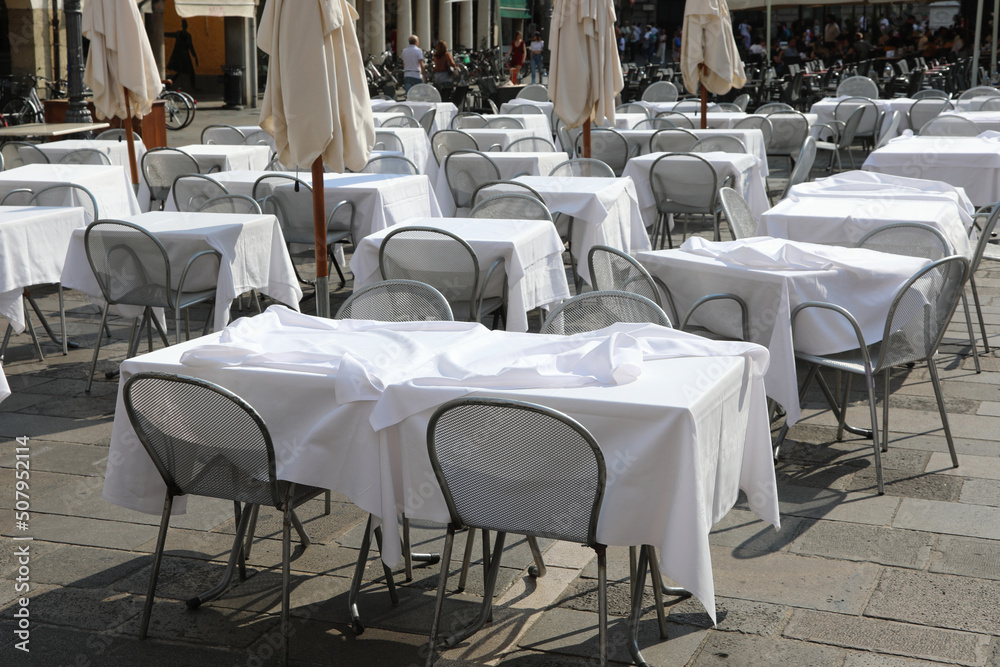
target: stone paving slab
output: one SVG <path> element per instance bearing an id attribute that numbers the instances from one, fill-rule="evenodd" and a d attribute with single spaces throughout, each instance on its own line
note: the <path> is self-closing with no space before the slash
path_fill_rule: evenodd
<path id="1" fill-rule="evenodd" d="M 904 498 L 892 523 L 893 527 L 927 531 L 937 533 L 994 539 L 1000 539 L 1000 508 L 969 505 L 917 499 Z"/>
<path id="2" fill-rule="evenodd" d="M 790 552 L 805 555 L 813 555 L 852 561 L 862 561 L 907 568 L 924 569 L 930 560 L 934 536 L 928 533 L 877 526 L 839 522 L 814 521 L 803 527 L 802 532 L 789 547 Z"/>
<path id="3" fill-rule="evenodd" d="M 983 600 L 1000 599 L 1000 581 L 947 574 L 905 572 L 889 568 L 883 572 L 865 610 L 865 615 L 940 628 L 948 628 L 995 635 L 1000 634 L 1000 604 L 982 604 Z"/>

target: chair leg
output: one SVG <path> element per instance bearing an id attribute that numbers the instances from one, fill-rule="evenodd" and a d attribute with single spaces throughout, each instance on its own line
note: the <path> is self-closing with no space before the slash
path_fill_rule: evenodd
<path id="1" fill-rule="evenodd" d="M 527 542 L 535 564 L 528 568 L 529 575 L 535 578 L 539 578 L 545 575 L 547 570 L 540 550 L 536 538 L 532 536 L 527 536 Z"/>
<path id="2" fill-rule="evenodd" d="M 380 556 L 380 563 L 381 562 L 391 602 L 394 605 L 398 604 L 398 595 L 395 586 L 392 570 L 381 560 L 381 556 L 383 552 L 383 544 L 381 527 L 376 527 L 373 531 Z"/>
<path id="3" fill-rule="evenodd" d="M 151 611 L 154 600 L 156 586 L 162 559 L 172 506 L 172 497 L 168 492 L 165 498 L 152 569 L 150 577 L 150 581 L 140 623 L 139 638 L 146 639 Z M 100 329 L 97 336 L 100 337 Z"/>
<path id="4" fill-rule="evenodd" d="M 434 661 L 434 652 L 447 584 L 449 565 L 454 541 L 455 527 L 449 524 L 447 531 L 443 555 L 443 564 L 438 586 L 428 645 L 426 667 L 431 667 Z M 470 536 L 475 531 L 469 530 Z"/>
<path id="5" fill-rule="evenodd" d="M 840 442 L 843 440 L 843 436 L 846 425 L 846 417 L 850 396 L 851 387 L 854 374 L 848 373 L 844 385 L 843 395 L 840 404 L 840 412 L 838 420 L 837 441 Z"/>
<path id="6" fill-rule="evenodd" d="M 875 390 L 874 377 L 872 372 L 868 371 L 865 374 L 865 380 L 869 403 L 872 428 L 872 434 L 877 481 L 878 495 L 884 495 L 884 489 L 883 472 L 881 458 L 881 448 L 879 442 L 879 430 Z M 848 385 L 850 381 L 850 374 L 848 377 Z M 844 411 L 846 414 L 846 405 Z"/>
<path id="7" fill-rule="evenodd" d="M 360 635 L 365 631 L 360 619 L 360 614 L 357 605 L 357 597 L 359 592 L 364 571 L 370 549 L 373 518 L 370 514 L 366 525 L 349 593 L 348 603 L 351 620 L 351 628 L 355 635 Z"/>
<path id="8" fill-rule="evenodd" d="M 281 635 L 280 664 L 283 666 L 288 664 L 288 648 L 290 605 L 290 584 L 291 530 L 293 513 L 291 509 L 291 490 L 285 497 L 285 507 L 283 515 L 282 546 L 282 563 L 281 620 L 280 627 Z"/>
<path id="9" fill-rule="evenodd" d="M 633 579 L 632 602 L 629 622 L 628 649 L 635 665 L 642 667 L 650 667 L 640 652 L 638 643 L 639 621 L 642 605 L 648 559 L 646 548 L 639 548 L 636 575 Z"/>
<path id="10" fill-rule="evenodd" d="M 68 339 L 66 321 L 64 296 L 62 284 L 58 283 L 58 293 L 60 316 L 60 327 L 62 347 L 62 351 L 64 356 L 68 355 L 69 342 Z"/>
<path id="11" fill-rule="evenodd" d="M 598 629 L 599 633 L 599 663 L 600 667 L 605 667 L 607 663 L 607 571 L 606 547 L 603 545 L 598 545 L 594 548 L 597 553 L 598 565 L 598 603 L 599 625 Z"/>
<path id="12" fill-rule="evenodd" d="M 976 337 L 966 294 L 963 287 L 961 295 L 962 305 L 965 313 L 968 332 L 970 340 L 970 344 L 972 349 L 976 374 L 981 373 L 981 368 L 978 349 L 978 343 Z"/>
<path id="13" fill-rule="evenodd" d="M 403 514 L 403 548 L 406 578 L 406 581 L 412 581 L 412 562 L 414 561 L 427 563 L 432 565 L 438 563 L 441 559 L 440 554 L 434 553 L 412 553 L 410 545 L 409 519 Z"/>
<path id="14" fill-rule="evenodd" d="M 222 580 L 215 586 L 207 591 L 187 600 L 186 604 L 188 608 L 193 610 L 197 608 L 222 594 L 230 584 L 239 559 L 242 555 L 242 549 L 247 529 L 252 513 L 250 507 L 245 507 L 241 514 L 232 548 Z"/>
<path id="15" fill-rule="evenodd" d="M 2 344 L 0 344 L 0 361 L 2 361 L 5 355 L 6 350 L 10 339 L 13 333 L 13 326 L 8 322 L 5 332 Z"/>
<path id="16" fill-rule="evenodd" d="M 464 591 L 466 585 L 468 572 L 471 561 L 472 551 L 474 547 L 475 537 L 475 531 L 472 529 L 467 529 L 467 536 L 462 566 L 459 583 L 457 590 Z"/>
<path id="17" fill-rule="evenodd" d="M 251 510 L 252 514 L 248 528 L 244 549 L 244 558 L 247 559 L 250 557 L 251 549 L 253 542 L 260 505 L 254 505 Z"/>
<path id="18" fill-rule="evenodd" d="M 888 447 L 889 431 L 888 427 L 889 423 L 889 405 L 891 378 L 891 369 L 887 367 L 884 371 L 883 411 L 883 426 L 882 451 L 888 451 Z"/>
<path id="19" fill-rule="evenodd" d="M 987 354 L 990 350 L 984 319 L 974 275 L 971 275 L 969 280 L 972 292 L 974 303 L 976 309 L 984 344 L 984 349 Z"/>
<path id="20" fill-rule="evenodd" d="M 306 530 L 294 510 L 289 510 L 291 522 L 300 538 L 300 542 L 304 547 L 308 547 L 311 543 L 311 540 Z"/>
<path id="21" fill-rule="evenodd" d="M 476 632 L 484 626 L 487 621 L 492 620 L 492 613 L 493 597 L 503 549 L 506 533 L 498 530 L 490 564 L 485 581 L 483 603 L 479 616 L 474 622 L 443 639 L 443 646 L 453 647 Z M 487 543 L 486 549 L 490 548 Z"/>
<path id="22" fill-rule="evenodd" d="M 325 515 L 330 515 L 332 511 L 332 490 L 327 490 L 325 494 L 325 507 L 324 511 Z"/>
<path id="23" fill-rule="evenodd" d="M 642 548 L 647 550 L 647 556 L 649 564 L 660 636 L 664 640 L 668 638 L 665 614 L 663 603 L 663 586 L 659 571 L 657 559 L 653 547 L 649 545 L 643 545 Z"/>
<path id="24" fill-rule="evenodd" d="M 102 332 L 106 325 L 110 304 L 105 304 L 102 315 L 102 319 L 97 332 L 94 352 L 91 366 L 85 391 L 88 393 L 90 392 L 98 358 L 102 340 Z"/>
<path id="25" fill-rule="evenodd" d="M 800 390 L 799 397 L 800 405 L 803 400 L 809 385 L 817 374 L 819 367 L 814 364 L 810 369 Z M 774 459 L 778 460 L 778 453 L 789 429 L 788 421 L 783 425 L 775 442 L 774 449 Z"/>
<path id="26" fill-rule="evenodd" d="M 26 307 L 24 311 L 26 326 L 34 345 L 40 363 L 44 361 L 44 356 L 40 346 L 40 342 L 37 336 L 30 314 Z"/>
<path id="27" fill-rule="evenodd" d="M 930 358 L 928 364 L 942 422 L 946 437 L 953 466 L 956 469 L 959 465 L 957 456 L 944 402 L 942 389 L 941 387 L 935 360 Z"/>
<path id="28" fill-rule="evenodd" d="M 246 552 L 241 548 L 238 558 L 238 573 L 241 581 L 246 581 Z M 239 501 L 233 501 L 235 522 L 238 527 L 240 523 L 243 510 Z M 249 505 L 246 509 L 247 512 L 252 512 L 253 510 Z"/>

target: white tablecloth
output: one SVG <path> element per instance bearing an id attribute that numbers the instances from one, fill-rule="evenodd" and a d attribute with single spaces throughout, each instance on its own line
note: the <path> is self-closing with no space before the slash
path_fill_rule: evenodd
<path id="1" fill-rule="evenodd" d="M 0 172 L 0 199 L 13 189 L 28 188 L 36 192 L 51 185 L 66 183 L 73 183 L 87 188 L 94 196 L 98 205 L 98 215 L 103 218 L 119 218 L 140 213 L 139 203 L 133 191 L 126 169 L 119 165 L 75 165 L 53 164 L 31 164 Z"/>
<path id="2" fill-rule="evenodd" d="M 636 124 L 650 117 L 646 114 L 634 113 L 616 113 L 613 124 L 606 119 L 603 126 L 624 130 L 632 129 Z"/>
<path id="3" fill-rule="evenodd" d="M 10 388 L 3 371 L 2 364 L 0 362 L 0 403 L 7 397 L 11 395 Z"/>
<path id="4" fill-rule="evenodd" d="M 568 338 L 495 332 L 468 323 L 381 323 L 321 320 L 273 308 L 262 316 L 242 319 L 225 332 L 126 360 L 122 365 L 121 383 L 137 372 L 156 371 L 194 375 L 224 385 L 259 410 L 275 444 L 278 478 L 333 489 L 346 495 L 363 510 L 388 520 L 382 560 L 394 566 L 400 555 L 395 516 L 404 510 L 408 517 L 444 523 L 450 519 L 427 457 L 426 428 L 431 412 L 446 399 L 468 393 L 541 403 L 566 413 L 588 428 L 600 445 L 609 472 L 596 538 L 608 545 L 652 544 L 658 548 L 663 573 L 695 594 L 714 618 L 715 606 L 708 534 L 711 526 L 729 512 L 742 488 L 755 514 L 778 527 L 780 521 L 761 375 L 767 356 L 759 347 L 712 342 L 650 325 L 622 325 L 587 336 Z M 103 495 L 112 503 L 153 514 L 161 512 L 164 486 L 130 426 L 119 393 Z M 635 350 L 633 361 L 641 371 L 634 381 L 616 384 L 572 373 L 588 373 L 577 362 L 572 369 L 556 368 L 555 360 L 613 343 L 618 351 Z M 369 368 L 378 376 L 393 371 L 386 390 L 359 400 L 340 362 L 348 350 L 359 368 Z M 447 366 L 477 368 L 475 383 L 450 391 L 437 376 L 422 382 L 406 382 Z M 402 421 L 376 419 L 401 390 L 408 399 Z M 317 351 L 293 367 L 267 362 L 269 353 Z M 528 358 L 534 368 L 552 369 L 552 377 L 515 378 L 517 361 Z M 382 365 L 387 350 L 400 350 L 398 364 Z M 175 513 L 185 512 L 185 497 L 174 501 Z M 236 366 L 226 363 L 233 356 L 245 357 Z M 252 348 L 259 353 L 248 359 L 243 351 Z M 371 387 L 370 378 L 363 378 L 360 387 Z"/>
<path id="5" fill-rule="evenodd" d="M 223 256 L 218 274 L 208 274 L 204 267 L 215 266 L 215 260 L 206 259 L 189 274 L 185 287 L 188 292 L 217 286 L 214 320 L 214 329 L 219 330 L 228 324 L 230 302 L 237 296 L 254 288 L 273 298 L 296 309 L 302 296 L 277 219 L 272 215 L 164 212 L 145 213 L 123 218 L 150 231 L 166 248 L 171 264 L 171 279 L 177 283 L 189 258 L 200 251 L 214 249 Z M 84 247 L 84 229 L 77 229 L 72 235 L 62 274 L 63 286 L 84 292 L 95 299 L 101 298 L 101 291 L 87 260 Z M 141 308 L 121 307 L 120 311 L 125 317 L 141 315 Z"/>
<path id="6" fill-rule="evenodd" d="M 770 207 L 765 187 L 761 160 L 754 155 L 713 152 L 697 154 L 701 157 L 709 161 L 718 174 L 718 181 L 720 188 L 724 179 L 731 175 L 735 178 L 733 188 L 742 193 L 749 204 L 754 216 L 758 217 Z M 650 228 L 655 222 L 657 215 L 656 202 L 653 196 L 649 178 L 653 163 L 667 153 L 652 153 L 631 158 L 625 168 L 623 176 L 632 178 L 635 183 L 641 212 L 645 225 Z"/>
<path id="7" fill-rule="evenodd" d="M 508 331 L 528 331 L 527 312 L 539 307 L 549 310 L 570 296 L 562 259 L 563 245 L 553 225 L 547 221 L 529 220 L 488 220 L 461 218 L 428 218 L 408 220 L 407 226 L 424 226 L 450 231 L 470 244 L 478 259 L 481 280 L 485 280 L 487 272 L 497 258 L 504 258 L 508 292 L 508 305 L 506 323 Z M 384 237 L 392 230 L 384 229 L 365 237 L 357 246 L 350 263 L 356 289 L 382 280 L 379 268 L 378 252 Z M 501 282 L 487 286 L 487 296 L 500 296 Z"/>
<path id="8" fill-rule="evenodd" d="M 1000 131 L 1000 111 L 945 111 L 941 115 L 954 115 L 964 118 L 973 122 L 983 131 Z"/>
<path id="9" fill-rule="evenodd" d="M 869 155 L 863 166 L 863 170 L 909 177 L 943 181 L 957 187 L 962 187 L 975 205 L 980 206 L 1000 200 L 1000 139 L 985 133 L 977 137 L 933 136 L 900 136 Z"/>
<path id="10" fill-rule="evenodd" d="M 547 176 L 554 167 L 569 159 L 564 152 L 492 152 L 488 155 L 498 167 L 501 180 L 509 180 L 520 174 L 537 175 Z M 448 185 L 443 164 L 435 182 L 435 194 L 445 216 L 456 216 L 456 210 L 454 198 Z"/>
<path id="11" fill-rule="evenodd" d="M 450 102 L 442 102 L 438 103 L 430 102 L 406 101 L 402 102 L 383 100 L 371 100 L 372 110 L 376 112 L 382 111 L 391 106 L 399 104 L 404 104 L 413 110 L 413 115 L 418 121 L 430 109 L 436 109 L 434 121 L 432 125 L 432 133 L 444 129 L 448 129 L 452 120 L 458 111 L 456 106 Z"/>
<path id="12" fill-rule="evenodd" d="M 590 248 L 596 245 L 606 245 L 633 254 L 638 251 L 650 249 L 650 244 L 641 215 L 634 183 L 628 178 L 602 178 L 523 176 L 516 179 L 536 190 L 542 197 L 550 211 L 557 211 L 573 217 L 572 250 L 580 265 L 580 275 L 588 285 L 590 279 L 587 261 Z"/>
<path id="13" fill-rule="evenodd" d="M 907 129 L 911 129 L 909 123 L 908 112 L 916 100 L 908 98 L 893 98 L 891 99 L 878 99 L 872 100 L 880 112 L 899 111 L 901 115 L 901 119 L 897 134 L 901 133 Z M 819 123 L 828 123 L 834 120 L 834 113 L 838 103 L 848 98 L 848 96 L 823 98 L 812 105 L 810 112 L 816 115 Z M 842 121 L 847 121 L 842 112 Z"/>
<path id="14" fill-rule="evenodd" d="M 474 138 L 480 151 L 490 151 L 495 145 L 499 145 L 499 149 L 493 150 L 506 150 L 510 143 L 522 138 L 539 137 L 551 141 L 551 137 L 543 134 L 534 129 L 504 129 L 482 128 L 472 128 L 462 130 Z"/>
<path id="15" fill-rule="evenodd" d="M 979 111 L 982 105 L 987 101 L 995 98 L 997 96 L 978 96 L 959 100 L 957 99 L 952 101 L 958 111 Z"/>
<path id="16" fill-rule="evenodd" d="M 816 310 L 804 312 L 797 320 L 793 349 L 790 315 L 795 306 L 806 301 L 828 301 L 844 307 L 856 317 L 868 344 L 881 340 L 887 313 L 894 295 L 906 280 L 930 262 L 924 259 L 893 255 L 862 249 L 827 246 L 763 237 L 714 244 L 698 237 L 687 240 L 681 249 L 641 252 L 635 258 L 668 286 L 679 313 L 685 313 L 698 298 L 715 293 L 732 292 L 743 298 L 748 307 L 751 341 L 768 347 L 771 361 L 765 380 L 768 395 L 784 406 L 790 426 L 800 418 L 794 350 L 817 354 L 827 354 L 857 348 L 857 338 L 845 319 L 837 315 Z M 700 307 L 691 321 L 724 335 L 740 337 L 738 309 L 731 303 L 719 302 Z M 797 259 L 802 268 L 783 268 Z M 717 252 L 723 258 L 707 256 L 701 252 Z M 774 262 L 766 254 L 778 257 Z"/>
<path id="17" fill-rule="evenodd" d="M 243 125 L 234 127 L 246 136 L 256 132 L 262 131 L 262 128 L 258 125 Z M 275 150 L 274 140 L 271 135 L 267 135 L 267 144 L 273 153 Z"/>
<path id="18" fill-rule="evenodd" d="M 767 176 L 766 146 L 763 140 L 763 133 L 757 128 L 735 128 L 731 129 L 715 128 L 690 130 L 700 139 L 709 137 L 730 136 L 739 139 L 747 148 L 749 153 L 758 157 L 761 161 L 762 176 Z M 639 146 L 639 154 L 646 154 L 650 152 L 650 140 L 657 130 L 651 129 L 641 129 L 639 130 L 620 130 L 621 134 L 625 137 L 631 151 L 634 146 Z"/>
<path id="19" fill-rule="evenodd" d="M 264 170 L 270 160 L 271 151 L 270 147 L 258 145 L 252 146 L 208 144 L 193 144 L 180 147 L 181 150 L 189 154 L 196 159 L 202 173 L 207 173 L 211 169 L 217 167 L 219 171 L 242 170 Z"/>
<path id="20" fill-rule="evenodd" d="M 73 207 L 60 208 L 40 207 L 5 207 L 0 207 L 0 315 L 8 320 L 18 334 L 26 329 L 21 295 L 24 288 L 34 285 L 55 283 L 60 281 L 65 257 L 73 230 L 85 226 L 89 222 L 83 208 Z"/>
<path id="21" fill-rule="evenodd" d="M 395 135 L 402 143 L 404 155 L 414 163 L 422 174 L 428 176 L 432 181 L 436 178 L 438 171 L 438 165 L 431 146 L 429 135 L 421 128 L 400 128 L 391 127 L 387 128 L 379 128 L 378 132 L 386 132 Z"/>
<path id="22" fill-rule="evenodd" d="M 34 145 L 36 148 L 46 155 L 51 163 L 57 163 L 70 152 L 81 149 L 92 149 L 101 151 L 108 156 L 113 165 L 121 165 L 127 168 L 129 164 L 127 145 L 127 141 L 89 140 L 61 140 Z M 35 151 L 29 149 L 21 148 L 18 152 L 27 164 L 36 162 Z M 139 168 L 145 148 L 141 141 L 135 141 L 137 168 Z"/>
<path id="23" fill-rule="evenodd" d="M 503 118 L 513 119 L 521 122 L 525 129 L 534 130 L 536 136 L 552 140 L 552 130 L 549 116 L 546 114 L 487 114 L 483 116 L 488 120 Z"/>

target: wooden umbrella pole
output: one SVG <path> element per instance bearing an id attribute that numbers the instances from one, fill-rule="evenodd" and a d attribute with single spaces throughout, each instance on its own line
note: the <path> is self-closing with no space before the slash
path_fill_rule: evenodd
<path id="1" fill-rule="evenodd" d="M 703 82 L 699 82 L 700 93 L 701 125 L 701 129 L 707 129 L 707 90 Z M 699 68 L 704 71 L 704 65 L 699 65 Z"/>
<path id="2" fill-rule="evenodd" d="M 124 122 L 126 133 L 127 148 L 129 161 L 130 172 L 133 188 L 136 194 L 138 193 L 139 183 L 138 171 L 133 130 L 133 123 L 128 90 L 123 86 L 125 101 L 126 112 Z"/>
<path id="3" fill-rule="evenodd" d="M 323 175 L 323 163 L 322 156 L 318 156 L 311 167 L 313 196 L 314 236 L 316 272 L 316 298 L 317 316 L 330 318 L 330 304 L 328 284 L 329 276 L 326 223 L 325 218 L 325 187 Z"/>
<path id="4" fill-rule="evenodd" d="M 584 123 L 583 130 L 583 157 L 587 158 L 591 158 L 591 123 L 589 119 Z"/>

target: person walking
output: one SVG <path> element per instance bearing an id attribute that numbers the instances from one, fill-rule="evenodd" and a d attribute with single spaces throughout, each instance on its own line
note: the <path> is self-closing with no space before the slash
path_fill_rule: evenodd
<path id="1" fill-rule="evenodd" d="M 424 82 L 425 76 L 425 64 L 424 54 L 419 45 L 419 39 L 415 34 L 409 37 L 409 46 L 404 49 L 401 53 L 401 57 L 403 62 L 403 80 L 404 92 L 408 92 L 415 85 Z"/>
<path id="2" fill-rule="evenodd" d="M 526 47 L 522 37 L 522 33 L 518 31 L 514 33 L 514 38 L 510 50 L 510 58 L 511 80 L 514 85 L 518 85 L 518 76 L 520 68 L 523 66 L 526 53 Z"/>
<path id="3" fill-rule="evenodd" d="M 443 100 L 450 100 L 454 82 L 453 74 L 456 64 L 451 53 L 448 50 L 446 42 L 442 40 L 437 42 L 433 55 L 434 79 L 435 84 L 441 92 Z"/>
<path id="4" fill-rule="evenodd" d="M 536 84 L 536 70 L 538 74 L 538 83 L 543 84 L 543 59 L 544 43 L 539 32 L 535 32 L 530 44 L 531 60 L 531 80 L 532 84 Z"/>
<path id="5" fill-rule="evenodd" d="M 192 37 L 188 30 L 188 24 L 186 19 L 181 19 L 181 30 L 173 32 L 164 33 L 164 37 L 172 38 L 176 41 L 165 69 L 175 72 L 175 76 L 179 79 L 181 74 L 186 74 L 190 77 L 192 90 L 197 92 L 198 88 L 196 84 L 195 71 L 194 67 L 199 62 L 193 43 Z M 192 64 L 192 55 L 194 60 Z"/>

